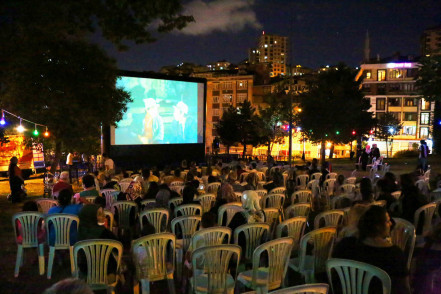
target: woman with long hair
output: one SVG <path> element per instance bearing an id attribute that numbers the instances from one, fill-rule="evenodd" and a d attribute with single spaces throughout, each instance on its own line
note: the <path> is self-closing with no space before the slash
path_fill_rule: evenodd
<path id="1" fill-rule="evenodd" d="M 22 189 L 22 185 L 24 184 L 24 180 L 22 176 L 22 172 L 20 168 L 17 166 L 18 162 L 18 158 L 14 156 L 10 159 L 10 164 L 8 169 L 9 179 L 10 188 L 11 192 L 10 199 L 13 203 L 20 202 L 21 202 L 26 195 L 26 194 Z"/>

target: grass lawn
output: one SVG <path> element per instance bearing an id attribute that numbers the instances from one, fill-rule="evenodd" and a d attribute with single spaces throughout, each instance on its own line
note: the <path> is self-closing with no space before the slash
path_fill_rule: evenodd
<path id="1" fill-rule="evenodd" d="M 54 262 L 53 274 L 51 280 L 47 280 L 46 274 L 42 276 L 38 275 L 37 249 L 29 249 L 25 250 L 25 261 L 18 278 L 14 278 L 14 271 L 17 248 L 11 220 L 14 213 L 21 211 L 23 203 L 13 204 L 8 201 L 6 197 L 9 193 L 9 184 L 7 180 L 3 178 L 0 181 L 0 222 L 0 255 L 1 259 L 0 274 L 0 293 L 4 294 L 11 293 L 40 293 L 54 283 L 60 280 L 71 276 L 69 263 L 66 258 L 63 265 L 59 265 L 56 259 Z M 414 171 L 417 164 L 417 158 L 404 159 L 387 159 L 384 161 L 391 165 L 390 171 L 398 175 Z M 26 181 L 26 185 L 29 200 L 41 198 L 43 194 L 43 178 L 34 178 Z M 354 169 L 354 163 L 346 159 L 333 159 L 332 163 L 333 172 L 344 174 L 347 178 Z M 433 156 L 429 158 L 429 163 L 433 172 L 437 172 L 441 170 L 441 157 Z M 359 173 L 360 176 L 367 175 L 369 172 Z M 48 255 L 48 249 L 46 248 L 45 252 L 46 260 Z M 80 187 L 75 187 L 77 191 Z M 299 161 L 294 163 L 301 164 Z"/>

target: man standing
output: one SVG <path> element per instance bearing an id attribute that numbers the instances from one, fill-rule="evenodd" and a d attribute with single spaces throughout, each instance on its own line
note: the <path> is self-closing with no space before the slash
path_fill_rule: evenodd
<path id="1" fill-rule="evenodd" d="M 372 160 L 374 157 L 377 161 L 380 157 L 380 151 L 378 147 L 377 148 L 377 144 L 373 144 L 371 150 L 371 154 Z"/>
<path id="2" fill-rule="evenodd" d="M 71 185 L 72 183 L 72 177 L 74 168 L 73 167 L 73 160 L 74 154 L 71 152 L 69 152 L 67 156 L 66 163 L 67 166 L 68 164 L 69 175 L 69 179 Z"/>
<path id="3" fill-rule="evenodd" d="M 421 144 L 419 148 L 419 160 L 418 164 L 421 169 L 423 172 L 427 171 L 427 158 L 430 151 L 425 140 L 421 140 L 420 142 Z"/>
<path id="4" fill-rule="evenodd" d="M 111 158 L 110 159 L 106 153 L 103 153 L 102 158 L 103 156 L 105 170 L 108 172 L 113 174 L 115 169 L 114 161 Z"/>

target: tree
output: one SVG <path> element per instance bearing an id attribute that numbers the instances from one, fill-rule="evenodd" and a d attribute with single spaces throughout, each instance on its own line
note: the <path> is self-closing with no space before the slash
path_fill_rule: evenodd
<path id="1" fill-rule="evenodd" d="M 359 86 L 361 82 L 355 81 L 355 72 L 343 64 L 339 64 L 337 68 L 320 73 L 316 78 L 308 82 L 308 87 L 309 91 L 302 94 L 301 99 L 300 106 L 302 110 L 298 115 L 298 123 L 302 128 L 305 135 L 310 141 L 321 144 L 321 158 L 322 164 L 325 160 L 325 151 L 326 141 L 330 141 L 336 144 L 347 143 L 353 139 L 352 132 L 354 129 L 360 135 L 368 133 L 370 129 L 374 127 L 375 123 L 371 113 L 367 111 L 370 107 L 370 102 L 366 99 L 365 100 Z"/>
<path id="2" fill-rule="evenodd" d="M 402 128 L 402 124 L 399 119 L 398 119 L 390 113 L 388 112 L 387 112 L 379 119 L 378 120 L 375 133 L 375 136 L 386 141 L 386 154 L 388 157 L 388 142 L 389 138 L 393 138 L 395 134 L 399 133 L 399 132 Z"/>
<path id="3" fill-rule="evenodd" d="M 240 135 L 239 130 L 236 123 L 239 119 L 239 116 L 236 108 L 230 106 L 223 114 L 221 119 L 216 125 L 216 130 L 221 142 L 227 147 L 227 154 L 229 154 L 229 150 L 231 146 L 239 142 L 240 142 Z"/>
<path id="4" fill-rule="evenodd" d="M 139 0 L 103 1 L 7 0 L 1 3 L 0 57 L 1 106 L 31 120 L 48 125 L 54 141 L 55 151 L 54 169 L 58 164 L 62 150 L 73 149 L 90 149 L 97 146 L 101 126 L 112 125 L 122 117 L 126 103 L 130 101 L 129 94 L 115 87 L 117 76 L 116 62 L 97 46 L 90 43 L 89 34 L 99 28 L 103 36 L 112 42 L 120 49 L 127 49 L 127 41 L 131 40 L 136 43 L 153 42 L 160 33 L 182 28 L 194 18 L 178 14 L 182 8 L 179 0 L 157 0 L 147 1 Z"/>
<path id="5" fill-rule="evenodd" d="M 441 120 L 441 55 L 434 55 L 429 57 L 423 57 L 420 61 L 421 65 L 418 72 L 416 84 L 418 88 L 420 93 L 426 101 L 435 101 L 433 132 L 434 148 L 438 154 L 441 154 L 441 126 L 439 123 Z"/>

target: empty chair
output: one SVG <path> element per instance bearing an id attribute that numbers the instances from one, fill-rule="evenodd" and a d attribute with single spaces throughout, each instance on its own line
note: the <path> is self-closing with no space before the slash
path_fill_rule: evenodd
<path id="1" fill-rule="evenodd" d="M 175 208 L 174 212 L 175 216 L 175 217 L 184 216 L 188 216 L 197 215 L 201 216 L 202 214 L 202 206 L 198 204 L 182 204 Z"/>
<path id="2" fill-rule="evenodd" d="M 138 281 L 141 281 L 142 293 L 147 294 L 150 292 L 150 282 L 153 282 L 161 280 L 167 280 L 169 289 L 169 293 L 174 293 L 174 276 L 175 250 L 176 242 L 175 235 L 168 233 L 161 233 L 142 237 L 132 242 L 132 254 L 134 263 L 136 270 L 136 275 L 134 279 L 134 293 L 137 293 Z M 169 265 L 172 265 L 171 269 Z"/>
<path id="3" fill-rule="evenodd" d="M 36 201 L 38 208 L 39 212 L 44 213 L 42 214 L 47 214 L 50 208 L 58 205 L 58 201 L 57 200 L 47 199 L 38 199 Z"/>
<path id="4" fill-rule="evenodd" d="M 44 218 L 42 213 L 38 212 L 21 212 L 13 215 L 12 222 L 16 238 L 17 246 L 17 256 L 16 260 L 14 276 L 18 278 L 19 272 L 19 268 L 23 265 L 24 261 L 24 254 L 23 249 L 32 248 L 37 248 L 38 252 L 39 274 L 43 275 L 45 270 L 44 249 L 44 242 L 39 242 L 38 234 L 41 229 Z"/>
<path id="5" fill-rule="evenodd" d="M 117 201 L 112 204 L 111 210 L 113 214 L 117 213 L 118 214 L 117 223 L 118 229 L 118 233 L 120 233 L 122 229 L 123 230 L 129 230 L 132 234 L 132 230 L 134 222 L 136 217 L 137 211 L 137 205 L 135 202 L 131 201 Z"/>
<path id="6" fill-rule="evenodd" d="M 320 184 L 319 180 L 315 179 L 317 180 L 311 180 L 307 185 L 307 189 L 311 191 L 313 197 L 315 197 L 319 196 L 320 192 Z"/>
<path id="7" fill-rule="evenodd" d="M 234 243 L 238 245 L 240 244 L 239 239 L 244 237 L 244 243 L 240 245 L 242 245 L 242 258 L 245 263 L 251 263 L 253 253 L 255 248 L 268 240 L 270 231 L 270 226 L 266 223 L 252 223 L 248 224 L 242 225 L 235 229 L 234 234 Z"/>
<path id="8" fill-rule="evenodd" d="M 119 193 L 120 192 L 114 189 L 104 189 L 100 191 L 100 192 L 106 200 L 106 209 L 110 210 L 112 205 L 116 200 Z"/>
<path id="9" fill-rule="evenodd" d="M 229 244 L 231 239 L 231 235 L 232 233 L 230 228 L 226 227 L 210 227 L 212 228 L 207 228 L 196 231 L 193 236 L 191 242 L 191 246 L 193 251 L 201 247 L 206 246 L 211 246 L 225 244 Z"/>
<path id="10" fill-rule="evenodd" d="M 241 182 L 241 183 L 246 181 L 246 179 L 249 174 L 248 172 L 242 172 L 239 177 L 239 182 Z"/>
<path id="11" fill-rule="evenodd" d="M 109 293 L 114 293 L 114 288 L 118 282 L 118 275 L 115 275 L 115 281 L 109 281 L 108 276 L 108 265 L 110 256 L 116 259 L 116 271 L 118 273 L 123 252 L 123 245 L 119 241 L 109 240 L 92 239 L 77 242 L 74 246 L 73 250 L 74 252 L 74 263 L 75 267 L 74 276 L 76 278 L 80 278 L 80 273 L 78 259 L 79 252 L 83 252 L 87 261 L 87 271 L 85 281 L 92 290 L 99 290 L 106 289 Z"/>
<path id="12" fill-rule="evenodd" d="M 213 194 L 205 194 L 197 197 L 197 201 L 199 201 L 202 207 L 202 214 L 209 211 L 213 206 L 215 202 L 216 198 L 217 197 Z"/>
<path id="13" fill-rule="evenodd" d="M 273 236 L 277 225 L 281 222 L 281 219 L 280 210 L 275 208 L 264 208 L 263 211 L 265 219 L 265 222 L 269 224 L 270 226 L 271 236 Z"/>
<path id="14" fill-rule="evenodd" d="M 303 175 L 298 175 L 296 178 L 296 189 L 298 190 L 302 190 L 306 189 L 308 181 L 309 181 L 309 175 L 305 174 Z"/>
<path id="15" fill-rule="evenodd" d="M 355 185 L 357 178 L 355 177 L 349 177 L 345 179 L 344 183 L 347 184 L 351 184 Z"/>
<path id="16" fill-rule="evenodd" d="M 328 179 L 324 181 L 323 186 L 323 192 L 329 197 L 334 195 L 334 190 L 336 179 Z"/>
<path id="17" fill-rule="evenodd" d="M 338 174 L 336 173 L 330 172 L 332 173 L 328 173 L 326 176 L 326 179 L 337 179 Z"/>
<path id="18" fill-rule="evenodd" d="M 271 191 L 270 190 L 268 194 L 285 194 L 286 188 L 284 187 L 278 187 L 274 188 Z"/>
<path id="19" fill-rule="evenodd" d="M 217 192 L 220 187 L 221 183 L 217 182 L 213 183 L 211 183 L 207 185 L 206 190 L 207 193 L 217 195 Z"/>
<path id="20" fill-rule="evenodd" d="M 299 216 L 307 218 L 311 209 L 311 204 L 309 203 L 297 203 L 299 204 L 294 204 L 286 208 L 285 213 L 285 219 L 288 219 L 294 217 L 299 217 Z"/>
<path id="21" fill-rule="evenodd" d="M 329 285 L 327 284 L 321 283 L 317 283 L 315 284 L 307 284 L 296 286 L 286 288 L 270 292 L 270 294 L 328 294 L 329 289 Z"/>
<path id="22" fill-rule="evenodd" d="M 319 182 L 322 176 L 322 173 L 320 172 L 316 172 L 318 173 L 313 173 L 311 176 L 310 180 L 312 181 L 313 180 L 319 180 Z"/>
<path id="23" fill-rule="evenodd" d="M 73 247 L 73 243 L 77 240 L 71 240 L 71 230 L 73 229 L 77 231 L 79 220 L 78 216 L 69 214 L 59 213 L 61 214 L 52 214 L 46 217 L 45 221 L 45 225 L 47 234 L 47 240 L 51 240 L 50 233 L 53 229 L 55 238 L 53 244 L 49 241 L 49 254 L 48 263 L 47 278 L 50 279 L 51 278 L 53 263 L 55 255 L 55 250 L 69 250 L 70 259 L 71 265 L 71 269 L 72 275 L 74 272 L 74 264 Z"/>
<path id="24" fill-rule="evenodd" d="M 262 208 L 272 208 L 281 209 L 283 206 L 285 198 L 285 195 L 283 194 L 271 194 L 271 193 L 263 197 L 262 202 Z"/>
<path id="25" fill-rule="evenodd" d="M 309 190 L 301 190 L 294 192 L 291 196 L 291 202 L 292 204 L 297 203 L 311 203 L 312 197 L 312 192 Z"/>
<path id="26" fill-rule="evenodd" d="M 419 208 L 415 211 L 414 218 L 414 224 L 415 228 L 418 228 L 418 226 L 420 219 L 421 214 L 424 212 L 424 220 L 423 229 L 421 235 L 417 235 L 417 243 L 421 243 L 423 240 L 423 236 L 425 236 L 430 232 L 432 221 L 437 204 L 433 203 L 429 203 L 429 204 L 423 206 Z"/>
<path id="27" fill-rule="evenodd" d="M 235 278 L 230 273 L 230 265 L 233 264 L 233 272 L 237 272 L 239 262 L 241 253 L 240 247 L 236 245 L 218 245 L 214 246 L 203 247 L 195 250 L 192 254 L 192 263 L 195 273 L 190 281 L 193 289 L 193 293 L 224 293 L 233 294 L 235 286 Z M 203 260 L 203 273 L 198 275 L 196 273 L 201 260 Z"/>
<path id="28" fill-rule="evenodd" d="M 289 267 L 300 274 L 305 277 L 305 282 L 310 283 L 314 282 L 316 273 L 322 273 L 326 272 L 326 260 L 329 258 L 334 241 L 336 237 L 336 229 L 329 227 L 314 230 L 304 235 L 301 239 L 300 243 L 299 256 L 290 260 Z M 313 255 L 307 255 L 308 244 L 313 246 Z"/>
<path id="29" fill-rule="evenodd" d="M 157 208 L 159 209 L 149 209 L 142 211 L 139 215 L 139 220 L 141 232 L 142 232 L 144 225 L 144 219 L 146 219 L 148 223 L 150 223 L 155 229 L 155 233 L 159 233 L 166 232 L 167 230 L 168 223 L 169 219 L 169 211 L 166 209 Z"/>
<path id="30" fill-rule="evenodd" d="M 301 237 L 303 237 L 304 231 L 306 226 L 307 218 L 305 217 L 295 217 L 286 220 L 282 222 L 277 226 L 276 233 L 276 238 L 289 237 L 291 237 L 294 241 L 293 246 L 293 250 L 298 250 L 298 249 L 300 242 Z"/>
<path id="31" fill-rule="evenodd" d="M 342 293 L 370 293 L 373 291 L 369 291 L 370 285 L 374 277 L 379 279 L 382 285 L 382 293 L 387 294 L 391 293 L 391 280 L 388 274 L 383 270 L 375 266 L 362 262 L 351 260 L 333 258 L 328 260 L 326 264 L 328 279 L 330 282 L 333 293 L 339 293 L 341 292 L 334 289 L 332 272 L 336 271 L 339 277 Z"/>
<path id="32" fill-rule="evenodd" d="M 341 192 L 345 194 L 352 195 L 354 195 L 355 191 L 355 187 L 356 188 L 354 184 L 343 184 L 340 188 Z"/>
<path id="33" fill-rule="evenodd" d="M 316 216 L 314 220 L 314 228 L 317 229 L 324 226 L 325 227 L 337 227 L 341 224 L 343 220 L 344 212 L 340 210 L 331 210 L 320 213 Z M 325 222 L 323 226 L 321 226 L 321 221 Z"/>
<path id="34" fill-rule="evenodd" d="M 228 203 L 220 206 L 218 210 L 218 225 L 223 226 L 228 226 L 236 213 L 239 213 L 245 210 L 242 207 L 242 203 L 236 202 L 231 202 L 233 203 Z M 224 219 L 226 213 L 226 217 L 224 221 Z"/>
<path id="35" fill-rule="evenodd" d="M 170 199 L 168 202 L 168 206 L 170 210 L 170 211 L 174 211 L 174 209 L 178 206 L 182 204 L 183 200 L 183 198 L 181 197 L 177 197 Z"/>
<path id="36" fill-rule="evenodd" d="M 391 237 L 392 243 L 400 248 L 404 253 L 407 258 L 407 268 L 410 269 L 410 265 L 415 244 L 416 238 L 414 225 L 406 220 L 399 218 L 393 218 L 395 225 L 393 229 L 390 233 Z"/>
<path id="37" fill-rule="evenodd" d="M 258 293 L 267 293 L 268 290 L 273 290 L 284 286 L 284 282 L 287 266 L 293 245 L 293 238 L 285 237 L 267 242 L 257 247 L 254 251 L 252 260 L 253 262 L 252 270 L 241 272 L 238 277 L 238 280 L 247 287 L 258 291 Z M 261 266 L 261 258 L 264 253 L 266 254 L 268 261 L 266 266 Z"/>

